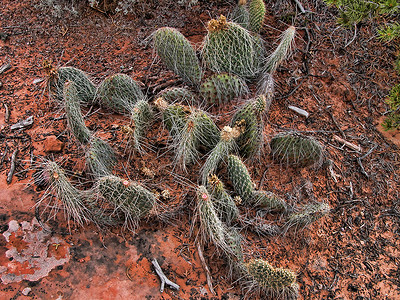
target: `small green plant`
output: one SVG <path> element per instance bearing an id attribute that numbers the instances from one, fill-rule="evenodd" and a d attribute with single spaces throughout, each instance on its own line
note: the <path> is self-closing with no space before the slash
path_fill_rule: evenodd
<path id="1" fill-rule="evenodd" d="M 246 82 L 237 76 L 225 73 L 215 74 L 210 77 L 206 79 L 200 87 L 200 96 L 210 104 L 218 104 L 222 105 L 227 102 L 229 102 L 238 97 L 244 96 L 250 92 L 247 86 Z"/>
<path id="2" fill-rule="evenodd" d="M 104 201 L 113 207 L 114 207 L 114 213 L 122 213 L 124 216 L 124 226 L 133 231 L 137 228 L 139 222 L 143 219 L 149 216 L 150 212 L 156 203 L 155 195 L 147 189 L 138 183 L 114 176 L 110 175 L 111 176 L 104 176 L 99 178 L 95 185 L 94 190 L 99 202 Z"/>
<path id="3" fill-rule="evenodd" d="M 129 109 L 133 108 L 137 101 L 145 99 L 145 97 L 138 83 L 129 76 L 125 74 L 115 74 L 110 76 L 103 80 L 98 87 L 96 94 L 96 98 L 99 104 L 103 107 L 111 110 L 116 113 L 123 114 L 127 114 L 131 113 Z"/>
<path id="4" fill-rule="evenodd" d="M 67 81 L 64 86 L 64 102 L 66 114 L 68 125 L 72 133 L 77 140 L 83 145 L 87 145 L 90 140 L 92 135 L 90 131 L 86 126 L 81 112 L 80 102 L 78 97 L 78 93 L 74 82 L 70 81 Z"/>
<path id="5" fill-rule="evenodd" d="M 260 40 L 256 38 L 248 31 L 236 23 L 228 22 L 224 16 L 220 16 L 219 20 L 211 20 L 208 24 L 208 32 L 203 43 L 202 56 L 208 67 L 213 71 L 217 73 L 221 73 L 225 72 L 235 74 L 245 79 L 253 79 L 259 74 L 262 57 L 259 57 L 263 47 Z"/>
<path id="6" fill-rule="evenodd" d="M 246 265 L 247 271 L 249 276 L 259 291 L 270 297 L 282 299 L 296 299 L 298 296 L 298 291 L 299 287 L 296 281 L 296 276 L 293 271 L 289 270 L 290 269 L 276 268 L 272 267 L 267 261 L 259 259 L 251 259 Z"/>
<path id="7" fill-rule="evenodd" d="M 312 137 L 305 136 L 296 132 L 291 132 L 287 133 L 281 133 L 273 137 L 270 143 L 271 152 L 274 159 L 280 163 L 285 164 L 288 166 L 303 167 L 314 165 L 318 165 L 322 162 L 324 153 L 322 145 Z"/>
<path id="8" fill-rule="evenodd" d="M 81 105 L 89 105 L 93 103 L 95 96 L 96 88 L 86 73 L 76 68 L 72 67 L 66 67 L 54 68 L 50 62 L 44 62 L 44 68 L 48 76 L 47 81 L 47 88 L 48 88 L 50 97 L 58 101 L 62 102 L 64 94 L 63 91 L 65 82 L 69 81 L 74 82 L 77 92 L 77 97 Z"/>
<path id="9" fill-rule="evenodd" d="M 154 47 L 158 55 L 168 68 L 173 71 L 178 75 L 186 82 L 197 87 L 199 85 L 202 78 L 202 72 L 199 61 L 193 48 L 188 40 L 176 29 L 168 27 L 159 28 L 153 35 L 154 41 Z"/>

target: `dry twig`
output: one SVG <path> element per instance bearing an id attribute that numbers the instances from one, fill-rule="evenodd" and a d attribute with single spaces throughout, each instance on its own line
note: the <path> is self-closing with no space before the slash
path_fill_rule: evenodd
<path id="1" fill-rule="evenodd" d="M 13 175 L 15 171 L 16 163 L 16 158 L 19 151 L 17 148 L 13 153 L 12 155 L 11 162 L 10 170 L 7 176 L 6 182 L 8 183 L 6 184 L 10 184 L 12 180 Z"/>
<path id="2" fill-rule="evenodd" d="M 201 247 L 198 241 L 197 243 L 198 255 L 199 255 L 203 268 L 206 272 L 207 283 L 209 287 L 210 292 L 214 295 L 216 295 L 216 294 L 213 288 L 212 278 L 211 277 L 211 273 L 205 261 L 205 259 L 202 252 Z"/>
<path id="3" fill-rule="evenodd" d="M 152 261 L 153 267 L 154 265 L 155 270 L 161 281 L 161 283 L 160 292 L 163 293 L 165 285 L 165 284 L 169 286 L 174 289 L 179 290 L 180 288 L 181 287 L 177 284 L 169 280 L 163 272 L 161 268 L 158 263 L 158 261 L 154 258 Z"/>

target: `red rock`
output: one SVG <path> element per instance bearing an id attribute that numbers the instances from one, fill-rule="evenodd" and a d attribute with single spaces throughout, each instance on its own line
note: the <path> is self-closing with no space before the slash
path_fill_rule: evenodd
<path id="1" fill-rule="evenodd" d="M 56 136 L 52 135 L 53 136 L 48 136 L 44 142 L 44 147 L 46 152 L 61 152 L 63 149 L 65 144 L 59 140 L 58 140 Z"/>

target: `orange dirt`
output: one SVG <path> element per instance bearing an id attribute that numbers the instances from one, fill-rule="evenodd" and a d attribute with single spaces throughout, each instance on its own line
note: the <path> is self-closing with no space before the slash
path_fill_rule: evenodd
<path id="1" fill-rule="evenodd" d="M 318 169 L 295 169 L 274 164 L 266 144 L 260 158 L 246 163 L 258 188 L 276 193 L 291 203 L 302 204 L 324 199 L 332 208 L 331 213 L 308 229 L 288 232 L 274 237 L 262 237 L 243 229 L 245 257 L 265 258 L 275 267 L 290 268 L 296 272 L 302 299 L 400 299 L 399 227 L 400 221 L 399 196 L 399 140 L 397 132 L 390 137 L 376 129 L 386 109 L 384 99 L 391 86 L 400 79 L 391 66 L 395 50 L 371 37 L 375 35 L 374 27 L 368 23 L 360 28 L 353 42 L 353 32 L 337 27 L 333 12 L 318 1 L 305 7 L 315 13 L 295 17 L 293 25 L 298 29 L 294 53 L 278 70 L 275 76 L 276 96 L 272 103 L 264 131 L 267 143 L 275 133 L 291 129 L 303 131 L 313 136 L 324 145 L 327 161 Z M 10 110 L 10 119 L 5 121 L 5 106 L 0 106 L 0 159 L 5 158 L 0 167 L 0 224 L 2 233 L 7 231 L 10 220 L 31 222 L 35 215 L 34 205 L 44 193 L 32 181 L 33 169 L 42 156 L 60 162 L 73 180 L 83 188 L 90 187 L 90 178 L 85 169 L 82 150 L 68 131 L 63 109 L 49 99 L 45 89 L 43 61 L 48 60 L 59 66 L 72 65 L 89 73 L 97 84 L 108 75 L 123 72 L 142 82 L 144 90 L 150 98 L 165 86 L 183 85 L 181 80 L 155 59 L 148 37 L 156 29 L 163 26 L 177 27 L 192 43 L 201 44 L 209 20 L 231 11 L 234 1 L 203 1 L 189 9 L 167 0 L 141 2 L 130 15 L 107 15 L 82 5 L 76 18 L 66 9 L 58 19 L 40 0 L 20 1 L 3 0 L 0 19 L 0 65 L 10 61 L 11 69 L 0 75 L 0 99 Z M 212 245 L 204 245 L 204 256 L 210 270 L 216 296 L 212 295 L 196 247 L 196 229 L 191 233 L 196 186 L 201 163 L 191 166 L 187 174 L 173 167 L 173 151 L 168 148 L 168 134 L 159 119 L 153 123 L 147 139 L 153 150 L 146 155 L 128 154 L 122 127 L 130 124 L 127 118 L 95 107 L 85 110 L 87 126 L 112 145 L 119 155 L 119 164 L 115 171 L 120 176 L 141 182 L 156 192 L 168 191 L 170 196 L 163 200 L 169 208 L 179 207 L 179 214 L 168 223 L 151 219 L 143 222 L 134 234 L 121 228 L 101 229 L 92 224 L 82 228 L 67 223 L 62 211 L 45 225 L 53 232 L 44 242 L 46 257 L 65 261 L 52 269 L 48 275 L 34 281 L 24 280 L 0 285 L 0 299 L 239 299 L 246 293 L 238 283 L 228 277 L 228 266 Z M 288 3 L 285 8 L 270 7 L 261 33 L 270 51 L 296 9 Z M 0 234 L 0 274 L 15 264 L 4 254 L 14 246 L 20 252 L 30 246 L 22 237 L 12 234 L 10 243 Z M 153 257 L 157 259 L 165 274 L 182 288 L 178 292 L 166 287 L 162 295 L 159 290 L 160 282 L 151 264 Z M 238 102 L 212 109 L 220 128 L 227 125 Z M 16 171 L 11 184 L 5 184 L 12 153 L 19 148 Z M 35 117 L 31 128 L 11 131 L 10 126 L 31 116 Z M 334 134 L 359 147 L 363 152 L 358 152 L 334 140 Z M 311 114 L 307 119 L 288 109 L 293 104 Z M 17 274 L 34 272 L 24 261 Z M 278 214 L 267 214 L 265 218 L 281 222 Z M 25 287 L 32 288 L 27 297 L 21 295 Z M 247 207 L 240 206 L 243 214 Z"/>

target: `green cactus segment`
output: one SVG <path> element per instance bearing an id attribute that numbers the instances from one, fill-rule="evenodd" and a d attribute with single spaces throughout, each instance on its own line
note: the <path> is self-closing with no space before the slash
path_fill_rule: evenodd
<path id="1" fill-rule="evenodd" d="M 226 126 L 222 129 L 220 141 L 217 144 L 211 151 L 201 170 L 201 179 L 204 184 L 206 184 L 208 176 L 212 174 L 215 174 L 219 166 L 220 162 L 226 160 L 226 158 L 229 154 L 236 153 L 238 149 L 235 140 L 241 133 L 241 129 L 240 126 L 236 126 L 233 128 Z"/>
<path id="2" fill-rule="evenodd" d="M 156 96 L 156 99 L 161 98 L 162 98 L 169 103 L 173 103 L 174 104 L 179 103 L 184 104 L 182 103 L 189 105 L 195 103 L 196 101 L 195 102 L 196 97 L 192 92 L 185 88 L 173 87 L 174 88 L 169 88 L 162 91 Z"/>
<path id="3" fill-rule="evenodd" d="M 237 5 L 233 10 L 231 18 L 234 23 L 238 24 L 244 28 L 247 29 L 249 28 L 250 16 L 249 9 L 248 11 L 247 5 L 247 1 L 239 0 L 238 4 Z"/>
<path id="4" fill-rule="evenodd" d="M 227 243 L 231 250 L 230 252 L 226 253 L 229 260 L 230 265 L 231 269 L 237 268 L 237 262 L 242 262 L 243 260 L 243 251 L 241 243 L 243 239 L 241 235 L 238 231 L 233 228 L 230 228 L 230 229 L 226 231 L 225 236 L 226 243 Z"/>
<path id="5" fill-rule="evenodd" d="M 92 219 L 91 213 L 87 206 L 84 193 L 73 186 L 66 176 L 63 170 L 56 162 L 47 161 L 43 163 L 42 179 L 50 186 L 40 202 L 47 197 L 56 197 L 62 204 L 61 206 L 65 211 L 69 223 L 71 218 L 82 227 Z M 52 209 L 60 208 L 58 203 L 51 204 Z"/>
<path id="6" fill-rule="evenodd" d="M 265 4 L 263 0 L 251 0 L 249 4 L 249 26 L 250 30 L 256 33 L 259 33 L 263 25 L 265 16 L 266 10 Z"/>
<path id="7" fill-rule="evenodd" d="M 247 202 L 251 202 L 252 196 L 254 192 L 254 186 L 249 173 L 246 167 L 239 157 L 233 155 L 229 155 L 227 161 L 228 161 L 227 168 L 228 172 L 228 176 L 231 182 L 236 193 L 240 196 L 243 201 Z"/>
<path id="8" fill-rule="evenodd" d="M 176 29 L 167 27 L 164 27 L 157 30 L 154 34 L 154 46 L 158 55 L 168 68 L 173 71 L 178 75 L 186 82 L 197 87 L 199 85 L 202 77 L 202 72 L 199 61 L 193 48 L 188 40 Z"/>
<path id="9" fill-rule="evenodd" d="M 244 157 L 250 157 L 258 153 L 261 149 L 263 142 L 263 120 L 262 116 L 265 110 L 267 105 L 266 98 L 264 95 L 260 95 L 244 104 L 234 115 L 231 122 L 232 126 L 240 122 L 244 122 L 244 130 L 242 134 L 236 139 L 236 142 L 239 147 L 239 153 Z"/>
<path id="10" fill-rule="evenodd" d="M 116 155 L 112 147 L 100 138 L 93 137 L 90 142 L 86 151 L 86 162 L 89 170 L 92 175 L 97 178 L 99 177 L 106 176 L 111 174 L 113 168 L 117 161 Z"/>
<path id="11" fill-rule="evenodd" d="M 129 141 L 136 150 L 143 153 L 143 140 L 144 140 L 147 128 L 148 128 L 153 116 L 152 110 L 147 100 L 139 100 L 135 105 L 131 111 L 131 123 L 130 127 L 133 131 L 129 131 Z"/>
<path id="12" fill-rule="evenodd" d="M 285 211 L 287 208 L 286 202 L 281 198 L 274 194 L 274 193 L 266 191 L 255 191 L 253 194 L 253 200 L 255 205 L 270 209 L 270 210 Z"/>
<path id="13" fill-rule="evenodd" d="M 239 215 L 239 211 L 232 197 L 226 192 L 224 185 L 220 179 L 215 175 L 211 175 L 209 179 L 209 183 L 208 188 L 212 197 L 214 206 L 218 216 L 220 219 L 229 225 L 236 220 Z"/>
<path id="14" fill-rule="evenodd" d="M 265 67 L 265 71 L 269 73 L 269 74 L 273 74 L 282 62 L 288 55 L 290 53 L 291 47 L 293 43 L 296 31 L 295 26 L 291 26 L 282 34 L 280 43 L 276 49 L 268 58 Z"/>
<path id="15" fill-rule="evenodd" d="M 199 186 L 196 192 L 197 196 L 197 212 L 200 222 L 200 230 L 203 240 L 212 242 L 213 244 L 226 253 L 232 253 L 232 250 L 227 243 L 226 238 L 226 233 L 227 231 L 225 226 L 219 218 L 215 210 L 212 199 L 205 186 Z"/>
<path id="16" fill-rule="evenodd" d="M 74 82 L 70 81 L 66 81 L 64 88 L 64 102 L 68 124 L 71 131 L 76 139 L 83 145 L 88 144 L 91 138 L 91 134 L 90 130 L 86 126 L 83 117 L 81 113 L 80 102 L 78 97 L 78 93 Z"/>
<path id="17" fill-rule="evenodd" d="M 141 185 L 137 183 L 114 176 L 105 176 L 100 178 L 96 184 L 96 190 L 101 198 L 105 200 L 109 204 L 115 208 L 116 213 L 121 212 L 125 215 L 125 225 L 131 229 L 135 228 L 140 220 L 148 216 L 156 201 L 155 195 Z"/>
<path id="18" fill-rule="evenodd" d="M 207 79 L 200 87 L 200 96 L 210 104 L 214 104 L 218 102 L 220 104 L 226 103 L 238 97 L 243 96 L 249 92 L 246 82 L 237 76 L 225 73 L 215 74 Z"/>
<path id="19" fill-rule="evenodd" d="M 247 267 L 248 273 L 252 278 L 261 288 L 266 289 L 271 289 L 277 292 L 281 291 L 281 290 L 291 286 L 296 285 L 296 276 L 291 270 L 287 269 L 278 268 L 274 268 L 266 261 L 259 259 L 252 259 L 247 263 Z"/>
<path id="20" fill-rule="evenodd" d="M 217 73 L 225 72 L 235 74 L 245 79 L 252 79 L 257 76 L 260 70 L 260 64 L 262 60 L 260 56 L 260 42 L 245 29 L 239 25 L 231 22 L 227 22 L 225 17 L 221 16 L 219 20 L 211 20 L 208 25 L 208 31 L 203 44 L 202 55 L 206 63 L 211 70 Z"/>
<path id="21" fill-rule="evenodd" d="M 72 67 L 61 67 L 57 69 L 51 69 L 49 72 L 49 78 L 47 82 L 49 91 L 51 96 L 57 100 L 62 101 L 63 99 L 63 94 L 64 84 L 68 81 L 74 82 L 77 92 L 77 98 L 81 105 L 88 105 L 92 104 L 95 98 L 96 86 L 92 82 L 86 73 L 76 68 Z"/>
<path id="22" fill-rule="evenodd" d="M 102 107 L 109 109 L 116 113 L 120 114 L 124 114 L 129 113 L 129 109 L 134 106 L 136 102 L 145 98 L 145 97 L 138 83 L 129 76 L 125 74 L 115 74 L 108 77 L 101 82 L 97 90 L 96 97 L 97 100 Z"/>
<path id="23" fill-rule="evenodd" d="M 290 165 L 298 167 L 306 167 L 311 165 L 315 165 L 321 162 L 323 158 L 323 148 L 320 143 L 311 137 L 304 136 L 298 133 L 294 132 L 286 133 L 279 134 L 272 138 L 270 144 L 271 152 L 275 161 L 283 164 Z"/>
<path id="24" fill-rule="evenodd" d="M 307 204 L 302 207 L 299 211 L 291 214 L 288 218 L 288 223 L 289 227 L 293 226 L 300 227 L 304 227 L 308 226 L 326 215 L 330 212 L 330 207 L 327 203 L 323 202 L 317 202 L 315 203 Z"/>
<path id="25" fill-rule="evenodd" d="M 218 143 L 220 135 L 218 128 L 208 115 L 204 111 L 196 110 L 191 113 L 178 139 L 176 155 L 176 161 L 181 164 L 185 169 L 188 164 L 195 163 L 199 159 L 200 155 L 199 149 L 201 146 L 208 150 L 212 149 Z"/>

